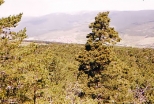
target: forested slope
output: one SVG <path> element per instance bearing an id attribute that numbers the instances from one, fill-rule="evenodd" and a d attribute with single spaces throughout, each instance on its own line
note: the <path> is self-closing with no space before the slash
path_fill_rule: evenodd
<path id="1" fill-rule="evenodd" d="M 1 92 L 0 96 L 1 102 L 3 101 L 4 104 L 9 100 L 13 100 L 15 102 L 28 104 L 28 103 L 33 103 L 35 99 L 36 104 L 40 103 L 44 103 L 49 104 L 51 101 L 55 104 L 64 103 L 68 104 L 69 103 L 97 104 L 98 101 L 103 103 L 117 102 L 129 102 L 134 103 L 142 99 L 151 104 L 154 103 L 154 91 L 153 93 L 154 83 L 153 79 L 154 77 L 154 69 L 153 71 L 154 63 L 154 49 L 140 49 L 136 48 L 116 47 L 114 48 L 117 58 L 117 63 L 111 63 L 107 70 L 104 71 L 104 85 L 104 89 L 102 89 L 104 96 L 98 100 L 98 98 L 92 99 L 89 91 L 95 91 L 95 89 L 88 88 L 86 82 L 88 76 L 82 76 L 77 81 L 78 69 L 78 63 L 75 58 L 79 51 L 84 50 L 84 45 L 70 44 L 53 44 L 46 45 L 39 45 L 31 44 L 27 46 L 17 48 L 17 49 L 11 52 L 12 58 L 6 61 L 0 66 L 1 70 L 0 80 L 1 86 Z M 6 89 L 9 85 L 12 89 Z M 4 61 L 2 58 L 0 62 Z M 144 94 L 142 92 L 144 89 Z"/>

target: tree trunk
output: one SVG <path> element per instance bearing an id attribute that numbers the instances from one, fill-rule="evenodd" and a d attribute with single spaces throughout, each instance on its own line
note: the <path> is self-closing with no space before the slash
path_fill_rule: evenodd
<path id="1" fill-rule="evenodd" d="M 36 104 L 36 88 L 34 86 L 34 94 L 33 98 L 34 104 Z"/>

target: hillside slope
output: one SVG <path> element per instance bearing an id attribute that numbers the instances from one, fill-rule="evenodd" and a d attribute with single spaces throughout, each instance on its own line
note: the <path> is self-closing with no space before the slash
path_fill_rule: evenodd
<path id="1" fill-rule="evenodd" d="M 39 17 L 31 18 L 23 18 L 20 24 L 17 29 L 18 30 L 24 27 L 27 27 L 27 33 L 29 37 L 28 39 L 33 40 L 37 40 L 54 41 L 72 43 L 84 43 L 86 39 L 85 40 L 86 33 L 87 35 L 90 31 L 88 27 L 88 25 L 92 22 L 99 11 L 94 11 L 96 12 L 81 12 L 71 15 L 73 14 L 68 14 L 60 13 L 58 14 L 54 13 L 47 15 Z M 119 33 L 122 39 L 121 44 L 120 42 L 121 45 L 142 46 L 146 46 L 153 45 L 154 43 L 154 42 L 150 40 L 154 37 L 154 10 L 145 10 L 141 11 L 111 11 L 109 17 L 110 15 L 111 21 L 111 26 L 114 26 Z"/>

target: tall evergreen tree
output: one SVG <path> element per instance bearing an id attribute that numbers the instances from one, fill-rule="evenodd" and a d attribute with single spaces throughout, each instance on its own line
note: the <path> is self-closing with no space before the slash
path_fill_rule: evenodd
<path id="1" fill-rule="evenodd" d="M 79 69 L 79 76 L 83 73 L 87 74 L 89 79 L 88 82 L 87 81 L 89 87 L 99 86 L 100 81 L 101 83 L 102 78 L 103 70 L 105 70 L 110 63 L 114 58 L 114 54 L 112 48 L 112 46 L 121 40 L 118 35 L 118 33 L 113 27 L 109 27 L 110 19 L 108 16 L 109 12 L 102 12 L 104 13 L 100 13 L 95 17 L 95 21 L 90 24 L 89 27 L 92 31 L 92 32 L 87 35 L 87 41 L 85 45 L 85 49 L 83 53 L 82 51 L 76 59 L 76 60 L 80 62 Z"/>

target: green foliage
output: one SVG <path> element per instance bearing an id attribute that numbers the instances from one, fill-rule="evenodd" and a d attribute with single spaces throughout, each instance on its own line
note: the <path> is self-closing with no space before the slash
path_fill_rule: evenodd
<path id="1" fill-rule="evenodd" d="M 154 50 L 145 48 L 145 49 L 132 48 L 120 47 L 113 47 L 112 45 L 119 41 L 118 33 L 112 28 L 109 27 L 110 20 L 108 17 L 108 12 L 104 12 L 97 15 L 94 22 L 90 26 L 93 32 L 87 35 L 88 40 L 85 46 L 81 45 L 73 44 L 57 44 L 53 43 L 48 45 L 38 45 L 34 43 L 25 46 L 21 45 L 22 40 L 26 37 L 26 28 L 18 32 L 13 32 L 9 29 L 16 27 L 22 16 L 22 14 L 5 18 L 0 18 L 0 103 L 3 104 L 13 103 L 20 104 L 86 104 L 102 104 L 106 103 L 113 104 L 111 103 L 120 104 L 154 104 L 154 80 L 153 82 L 154 75 Z M 82 51 L 77 59 L 79 62 L 75 61 L 76 55 L 80 51 Z M 0 5 L 5 1 L 0 0 Z M 77 69 L 80 64 L 79 73 Z"/>
<path id="2" fill-rule="evenodd" d="M 6 17 L 7 18 L 1 18 L 0 21 L 0 74 L 1 72 L 0 77 L 0 94 L 1 92 L 0 97 L 1 103 L 5 103 L 8 102 L 8 103 L 13 99 L 17 100 L 17 99 L 21 97 L 19 97 L 22 92 L 23 95 L 26 91 L 23 88 L 20 82 L 20 79 L 23 80 L 23 78 L 18 72 L 14 66 L 18 60 L 19 62 L 21 58 L 15 58 L 17 57 L 13 54 L 16 49 L 18 49 L 19 46 L 22 41 L 26 36 L 26 29 L 20 30 L 22 31 L 16 32 L 10 31 L 11 28 L 16 27 L 18 22 L 21 20 L 22 14 L 20 13 L 19 15 Z M 1 0 L 0 3 L 1 4 L 5 1 L 3 1 Z"/>
<path id="3" fill-rule="evenodd" d="M 115 31 L 114 28 L 109 27 L 110 18 L 109 20 L 108 16 L 109 12 L 102 12 L 104 13 L 99 13 L 95 18 L 95 22 L 91 23 L 89 27 L 92 28 L 92 33 L 88 34 L 87 37 L 88 39 L 86 44 L 85 45 L 85 49 L 83 53 L 79 53 L 81 54 L 77 57 L 77 61 L 81 62 L 80 63 L 79 71 L 84 71 L 86 75 L 87 74 L 89 75 L 87 76 L 93 77 L 97 74 L 101 74 L 103 69 L 104 70 L 107 67 L 112 60 L 113 55 L 112 50 L 112 46 L 110 46 L 114 44 L 118 41 L 120 41 L 120 38 L 118 36 L 118 32 Z M 97 80 L 99 80 L 98 77 Z"/>
<path id="4" fill-rule="evenodd" d="M 87 44 L 90 42 L 91 44 L 91 40 L 93 42 L 97 41 L 101 41 L 102 44 L 107 44 L 112 43 L 110 44 L 115 44 L 115 43 L 120 41 L 120 39 L 118 35 L 118 32 L 115 31 L 113 27 L 109 27 L 110 18 L 108 16 L 109 12 L 102 12 L 104 13 L 100 13 L 95 17 L 95 21 L 90 24 L 89 28 L 93 29 L 92 30 L 92 33 L 89 33 L 87 36 L 88 39 Z"/>
<path id="5" fill-rule="evenodd" d="M 101 103 L 109 103 L 113 102 L 118 103 L 148 103 L 152 104 L 154 102 L 153 99 L 154 95 L 153 91 L 154 85 L 153 87 L 154 81 L 153 83 L 154 74 L 153 69 L 154 65 L 153 58 L 154 50 L 152 49 L 144 49 L 132 48 L 118 47 L 114 47 L 113 50 L 114 52 L 116 57 L 114 59 L 109 65 L 103 72 L 101 83 L 99 82 L 97 86 L 93 83 L 89 84 L 93 87 L 89 87 L 85 84 L 88 83 L 91 78 L 87 81 L 87 76 L 83 73 L 79 78 L 79 83 L 83 92 L 84 90 L 87 96 L 92 96 L 96 100 Z"/>
<path id="6" fill-rule="evenodd" d="M 152 79 L 154 78 L 153 66 L 154 64 L 152 60 L 153 60 L 153 56 L 154 50 L 152 49 L 146 49 L 128 48 L 116 48 L 118 58 L 124 62 L 127 63 L 127 67 L 128 67 L 126 71 L 125 70 L 127 80 L 129 80 L 131 88 L 131 90 L 136 97 L 133 98 L 135 99 L 134 102 L 137 103 L 147 103 L 147 102 L 151 104 L 154 102 L 153 100 L 154 94 L 152 90 L 154 88 Z"/>
<path id="7" fill-rule="evenodd" d="M 92 30 L 92 32 L 87 35 L 87 42 L 85 45 L 85 49 L 81 54 L 80 52 L 79 56 L 75 59 L 80 62 L 79 69 L 79 77 L 83 72 L 88 75 L 88 82 L 86 82 L 88 86 L 88 87 L 92 87 L 98 90 L 96 87 L 101 86 L 102 86 L 102 82 L 104 80 L 102 77 L 104 73 L 104 71 L 115 58 L 112 45 L 116 44 L 115 43 L 120 41 L 120 39 L 118 35 L 118 32 L 115 31 L 114 28 L 109 27 L 109 24 L 110 20 L 108 17 L 109 12 L 102 12 L 104 13 L 100 13 L 95 17 L 95 21 L 90 24 L 89 28 L 93 29 Z M 95 90 L 90 89 L 90 92 L 87 92 L 88 94 L 96 96 L 102 96 L 98 94 L 100 92 Z M 100 83 L 101 85 L 99 85 Z"/>
<path id="8" fill-rule="evenodd" d="M 79 66 L 79 70 L 78 79 L 82 89 L 85 93 L 85 96 L 88 97 L 92 98 L 96 100 L 100 103 L 153 103 L 153 100 L 154 94 L 152 89 L 154 88 L 153 85 L 154 82 L 151 83 L 154 74 L 151 66 L 153 66 L 153 53 L 154 51 L 150 49 L 141 49 L 113 47 L 113 46 L 116 42 L 120 41 L 120 37 L 119 39 L 118 34 L 114 29 L 115 28 L 109 28 L 109 24 L 110 20 L 108 17 L 108 12 L 104 12 L 106 13 L 101 13 L 96 16 L 95 18 L 95 22 L 91 23 L 89 27 L 92 28 L 92 33 L 88 34 L 87 37 L 88 39 L 84 49 L 83 52 L 80 52 L 78 57 L 75 59 L 80 62 Z"/>
<path id="9" fill-rule="evenodd" d="M 139 49 L 119 47 L 115 47 L 113 50 L 115 54 L 116 58 L 110 64 L 103 72 L 104 73 L 102 77 L 101 84 L 99 82 L 95 89 L 95 87 L 87 87 L 87 75 L 83 74 L 77 81 L 76 79 L 78 71 L 76 70 L 79 63 L 75 61 L 75 56 L 80 50 L 84 50 L 83 45 L 64 44 L 60 44 L 42 45 L 42 46 L 31 44 L 27 46 L 22 46 L 17 48 L 11 52 L 14 58 L 4 67 L 1 66 L 1 72 L 4 71 L 7 73 L 7 80 L 5 80 L 5 85 L 11 81 L 13 81 L 14 86 L 22 84 L 22 88 L 18 89 L 16 96 L 14 95 L 10 95 L 10 98 L 15 98 L 19 101 L 26 104 L 28 103 L 32 104 L 34 95 L 34 84 L 37 88 L 36 95 L 36 103 L 44 103 L 49 104 L 49 102 L 56 104 L 62 103 L 66 104 L 74 102 L 75 103 L 81 103 L 86 104 L 90 103 L 93 104 L 97 104 L 97 102 L 107 103 L 113 102 L 120 103 L 138 103 L 140 99 L 134 96 L 139 92 L 141 92 L 137 89 L 145 90 L 146 101 L 153 103 L 154 96 L 153 87 L 154 89 L 153 80 L 154 74 L 153 70 L 154 64 L 152 60 L 153 59 L 154 49 Z M 100 99 L 93 99 L 88 96 L 95 92 L 98 96 L 99 94 L 103 95 L 103 101 Z M 85 96 L 79 98 L 78 94 L 85 91 Z M 11 78 L 18 78 L 17 82 Z M 2 95 L 6 98 L 8 96 Z M 41 79 L 43 81 L 40 83 Z"/>

